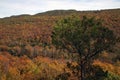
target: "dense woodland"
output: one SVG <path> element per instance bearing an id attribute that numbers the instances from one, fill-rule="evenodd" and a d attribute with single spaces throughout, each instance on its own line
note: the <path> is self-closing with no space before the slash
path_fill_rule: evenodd
<path id="1" fill-rule="evenodd" d="M 92 65 L 96 65 L 90 69 L 92 69 L 95 71 L 91 74 L 95 75 L 90 78 L 92 79 L 85 79 L 88 80 L 120 80 L 120 14 L 120 9 L 112 9 L 110 10 L 90 11 L 86 11 L 66 10 L 60 10 L 48 11 L 46 12 L 33 15 L 29 15 L 25 14 L 25 15 L 14 16 L 3 18 L 0 19 L 0 80 L 79 80 L 77 75 L 73 75 L 78 72 L 77 71 L 76 66 L 78 66 L 77 60 L 79 59 L 78 56 L 79 56 L 77 53 L 73 52 L 70 53 L 69 51 L 63 49 L 59 49 L 55 47 L 52 43 L 52 37 L 53 28 L 56 22 L 61 19 L 72 15 L 77 15 L 80 19 L 84 16 L 86 16 L 89 18 L 94 17 L 95 19 L 99 19 L 102 21 L 102 25 L 108 28 L 113 31 L 113 32 L 116 36 L 117 40 L 116 39 L 117 43 L 109 52 L 103 51 L 103 54 L 100 54 L 94 61 Z M 104 79 L 101 77 L 105 77 Z M 92 78 L 95 77 L 94 79 Z"/>

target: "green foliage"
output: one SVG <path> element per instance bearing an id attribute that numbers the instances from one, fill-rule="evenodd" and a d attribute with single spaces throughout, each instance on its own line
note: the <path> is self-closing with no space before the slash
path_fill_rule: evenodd
<path id="1" fill-rule="evenodd" d="M 80 54 L 81 56 L 85 56 L 89 54 L 96 53 L 96 52 L 99 53 L 110 48 L 114 43 L 115 39 L 115 36 L 114 36 L 112 31 L 107 28 L 103 27 L 100 21 L 101 20 L 97 20 L 93 18 L 88 18 L 84 16 L 82 20 L 79 19 L 79 17 L 71 16 L 73 17 L 69 17 L 61 20 L 57 22 L 55 26 L 54 27 L 53 35 L 52 36 L 52 40 L 53 44 L 60 47 L 61 48 L 65 48 L 69 51 L 72 52 L 76 52 Z"/>
<path id="2" fill-rule="evenodd" d="M 54 27 L 54 29 L 52 35 L 52 43 L 58 48 L 66 49 L 70 52 L 78 53 L 80 61 L 78 63 L 80 67 L 79 69 L 80 71 L 80 75 L 77 76 L 80 76 L 81 74 L 81 80 L 84 80 L 85 76 L 83 75 L 87 74 L 85 70 L 88 68 L 85 66 L 90 66 L 95 57 L 104 51 L 108 51 L 115 44 L 116 40 L 116 38 L 112 31 L 102 25 L 101 20 L 97 19 L 93 18 L 95 17 L 89 18 L 88 19 L 85 15 L 81 20 L 80 18 L 75 16 L 71 16 L 58 21 Z"/>
<path id="3" fill-rule="evenodd" d="M 103 80 L 120 80 L 120 76 L 118 75 L 116 75 L 112 73 L 108 73 L 107 77 Z"/>

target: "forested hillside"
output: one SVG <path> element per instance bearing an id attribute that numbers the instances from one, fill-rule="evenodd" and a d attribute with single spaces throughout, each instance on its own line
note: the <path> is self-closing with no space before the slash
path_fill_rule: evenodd
<path id="1" fill-rule="evenodd" d="M 0 18 L 0 80 L 51 80 L 77 80 L 77 76 L 73 75 L 72 70 L 67 67 L 70 62 L 72 66 L 74 66 L 78 65 L 76 62 L 78 58 L 78 54 L 76 53 L 72 54 L 65 50 L 61 50 L 56 48 L 52 43 L 52 37 L 53 27 L 57 21 L 63 18 L 73 15 L 80 16 L 78 17 L 82 19 L 83 16 L 87 16 L 89 18 L 94 17 L 95 19 L 99 19 L 102 21 L 102 25 L 108 28 L 113 31 L 117 38 L 117 44 L 113 47 L 109 53 L 103 51 L 103 55 L 102 53 L 99 58 L 98 58 L 94 61 L 94 65 L 98 65 L 104 70 L 102 71 L 107 71 L 111 73 L 109 73 L 109 77 L 115 77 L 114 79 L 110 79 L 111 80 L 116 80 L 120 79 L 120 51 L 120 9 L 113 9 L 109 10 L 105 10 L 91 11 L 86 11 L 66 10 L 59 10 L 49 11 L 32 15 L 26 15 L 28 14 L 23 15 L 13 16 L 4 18 Z M 109 79 L 105 79 L 105 80 L 109 80 Z"/>

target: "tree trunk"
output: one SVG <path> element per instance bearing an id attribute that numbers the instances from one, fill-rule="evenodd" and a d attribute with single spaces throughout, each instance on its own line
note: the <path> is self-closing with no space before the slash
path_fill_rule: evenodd
<path id="1" fill-rule="evenodd" d="M 80 65 L 81 69 L 80 70 L 81 76 L 80 77 L 81 79 L 79 80 L 84 80 L 84 70 L 83 66 L 84 68 L 83 63 L 81 60 L 80 64 L 81 63 Z"/>
<path id="2" fill-rule="evenodd" d="M 81 52 L 79 51 L 81 50 L 78 51 L 80 59 L 80 65 L 79 63 L 80 67 L 80 80 L 84 80 L 84 64 Z"/>

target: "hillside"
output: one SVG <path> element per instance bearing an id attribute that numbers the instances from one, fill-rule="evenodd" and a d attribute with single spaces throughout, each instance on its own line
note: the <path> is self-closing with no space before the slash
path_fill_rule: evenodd
<path id="1" fill-rule="evenodd" d="M 75 75 L 74 77 L 72 71 L 67 68 L 67 63 L 72 62 L 73 66 L 73 67 L 77 65 L 75 61 L 79 60 L 78 59 L 78 54 L 70 54 L 66 51 L 64 51 L 60 52 L 60 50 L 55 48 L 51 43 L 52 40 L 51 37 L 53 29 L 54 23 L 59 20 L 67 16 L 73 15 L 77 15 L 81 18 L 84 16 L 90 17 L 94 17 L 102 20 L 104 26 L 109 28 L 109 29 L 113 31 L 119 40 L 117 41 L 120 41 L 120 9 L 112 9 L 108 10 L 90 11 L 65 10 L 57 10 L 49 11 L 32 15 L 26 14 L 8 17 L 2 18 L 0 18 L 0 80 L 17 80 L 19 77 L 19 80 L 48 80 L 50 77 L 50 80 L 59 80 L 57 79 L 52 79 L 63 75 L 60 74 L 65 73 L 64 77 L 69 76 L 66 72 L 71 74 L 72 75 L 69 80 L 77 80 Z M 119 66 L 120 60 L 120 42 L 118 42 L 110 53 L 103 52 L 103 53 L 104 54 L 99 56 L 101 57 L 94 61 L 94 65 L 99 65 L 105 71 L 107 70 L 113 74 L 118 75 L 120 76 L 120 64 Z M 52 75 L 47 75 L 50 74 Z"/>
<path id="2" fill-rule="evenodd" d="M 8 47 L 12 48 L 17 46 L 20 47 L 24 47 L 28 45 L 35 46 L 40 46 L 42 47 L 47 44 L 51 43 L 51 39 L 52 27 L 56 21 L 60 19 L 66 17 L 64 16 L 75 15 L 79 15 L 81 17 L 85 15 L 86 16 L 91 17 L 95 17 L 102 20 L 103 21 L 103 25 L 114 31 L 115 34 L 119 37 L 120 37 L 120 9 L 113 9 L 109 10 L 93 11 L 85 11 L 67 10 L 59 10 L 49 11 L 41 13 L 39 13 L 35 15 L 30 15 L 24 14 L 26 15 L 13 16 L 5 18 L 0 19 L 0 42 L 1 50 L 3 47 L 3 50 L 5 46 Z M 120 53 L 120 44 L 118 43 L 115 48 L 115 53 Z"/>
<path id="3" fill-rule="evenodd" d="M 0 19 L 0 45 L 14 46 L 19 45 L 17 46 L 21 46 L 29 44 L 34 46 L 35 45 L 40 45 L 42 43 L 50 43 L 51 39 L 52 25 L 53 27 L 54 22 L 66 16 L 73 15 L 71 14 L 79 15 L 81 17 L 85 15 L 91 17 L 91 16 L 95 17 L 99 19 L 99 18 L 103 20 L 103 25 L 104 25 L 110 29 L 114 31 L 115 34 L 119 37 L 120 37 L 120 9 L 112 9 L 114 10 L 110 10 L 92 11 L 84 11 L 68 10 L 69 11 L 63 10 L 59 10 L 49 11 L 42 13 L 41 13 L 34 15 L 25 15 L 13 16 L 6 18 Z M 118 46 L 120 49 L 119 45 Z"/>

